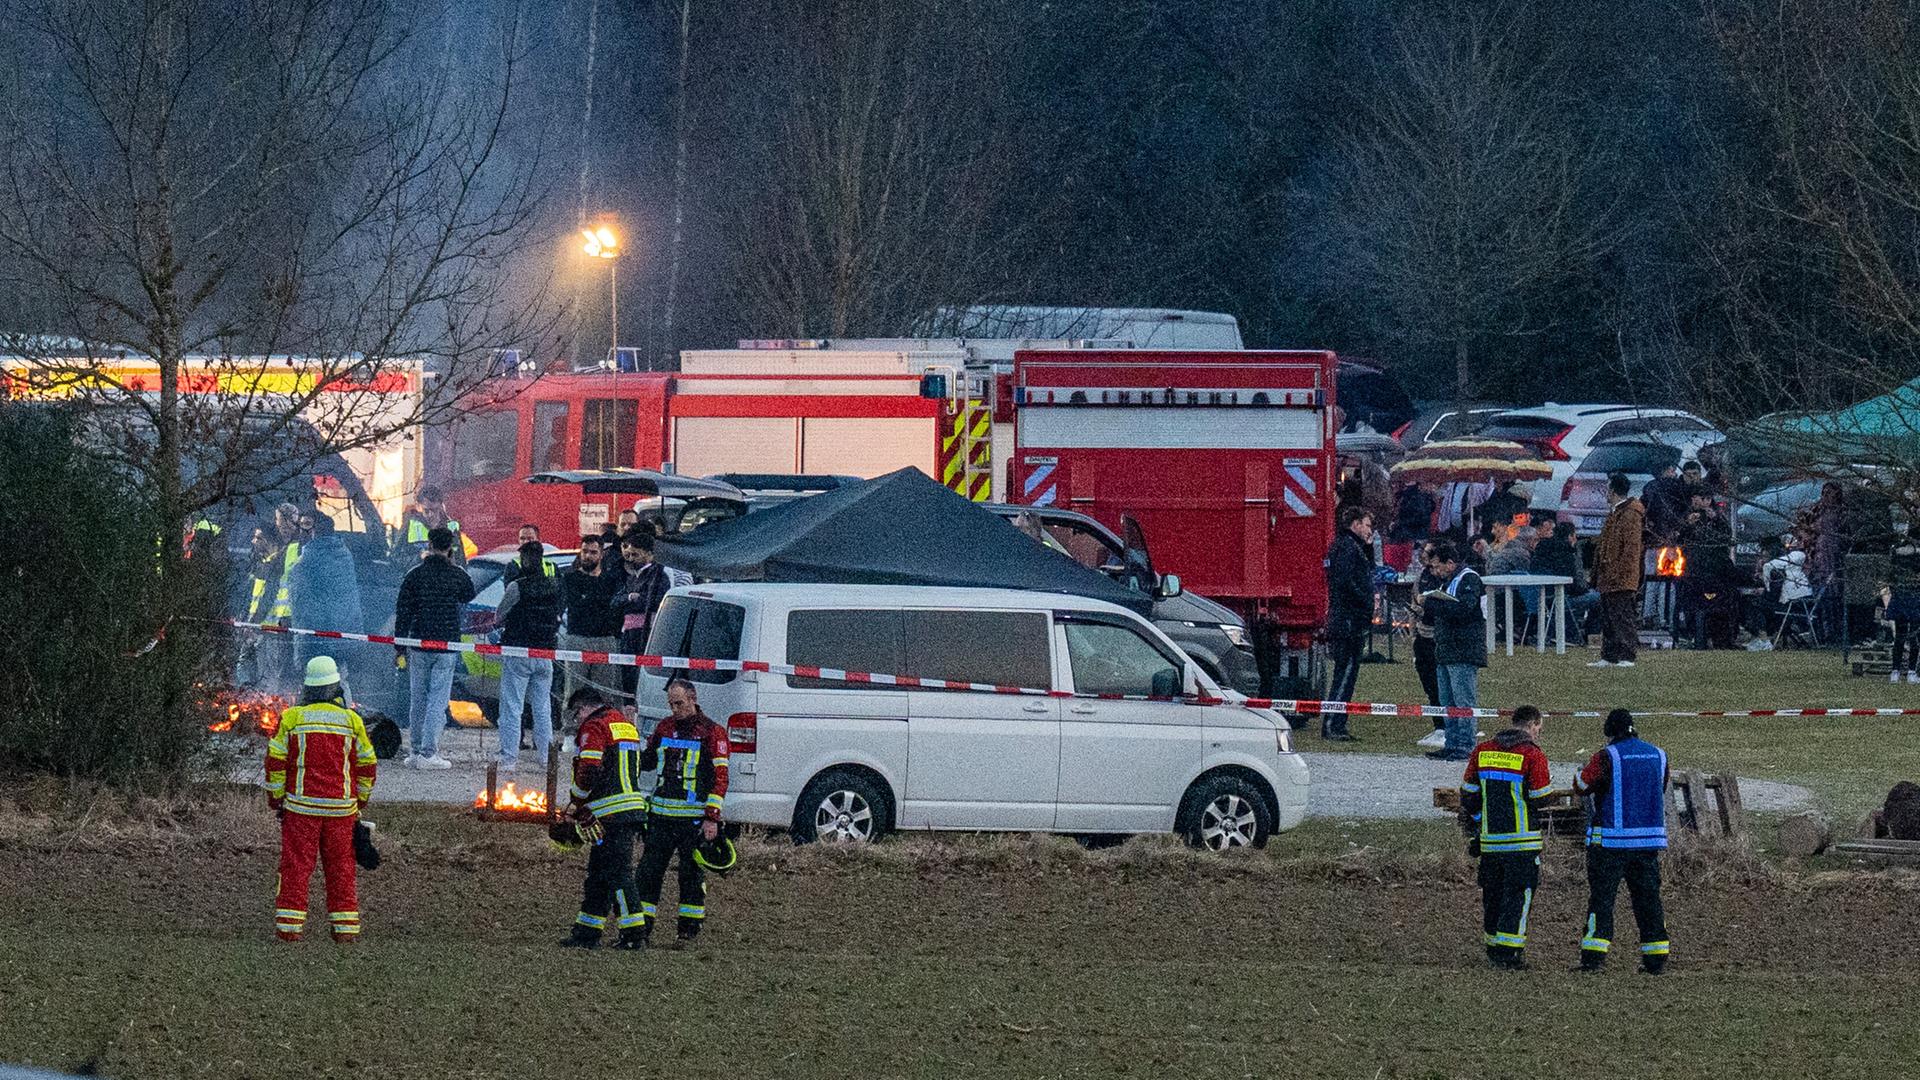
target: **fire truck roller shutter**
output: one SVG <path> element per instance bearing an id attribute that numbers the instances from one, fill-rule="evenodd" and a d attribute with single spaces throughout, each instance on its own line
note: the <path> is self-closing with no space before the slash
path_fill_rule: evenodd
<path id="1" fill-rule="evenodd" d="M 788 474 L 797 472 L 798 421 L 791 417 L 681 417 L 673 419 L 673 457 L 676 473 L 686 476 L 706 476 L 729 472 Z"/>
<path id="2" fill-rule="evenodd" d="M 938 418 L 829 418 L 813 417 L 803 420 L 801 466 L 797 471 L 804 473 L 852 475 L 871 479 L 904 467 L 913 467 L 938 480 L 935 470 L 935 445 Z"/>
<path id="3" fill-rule="evenodd" d="M 1076 405 L 1053 407 L 1028 407 L 1021 415 L 1020 444 L 1029 448 L 1088 449 L 1212 449 L 1231 450 L 1294 449 L 1318 452 L 1324 443 L 1319 409 L 1202 407 L 1158 408 Z"/>

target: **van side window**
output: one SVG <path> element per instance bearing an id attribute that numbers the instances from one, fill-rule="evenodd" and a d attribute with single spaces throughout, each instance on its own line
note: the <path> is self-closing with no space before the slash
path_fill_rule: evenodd
<path id="1" fill-rule="evenodd" d="M 745 610 L 739 606 L 689 596 L 668 596 L 656 614 L 647 645 L 648 652 L 654 655 L 709 659 L 739 660 Z M 679 671 L 695 683 L 724 684 L 736 679 L 736 671 Z M 667 673 L 664 669 L 648 669 L 656 677 Z"/>
<path id="2" fill-rule="evenodd" d="M 1051 688 L 1050 618 L 1046 613 L 943 610 L 912 610 L 905 612 L 905 673 L 921 677 L 1040 689 Z"/>
<path id="3" fill-rule="evenodd" d="M 1140 634 L 1126 626 L 1097 622 L 1069 621 L 1065 624 L 1068 653 L 1076 693 L 1170 696 L 1178 694 L 1182 683 L 1180 667 Z"/>
<path id="4" fill-rule="evenodd" d="M 788 615 L 786 663 L 798 666 L 814 666 L 884 674 L 904 674 L 902 612 L 883 610 L 795 610 Z M 788 684 L 795 688 L 818 689 L 848 689 L 868 686 L 836 680 L 788 676 Z"/>

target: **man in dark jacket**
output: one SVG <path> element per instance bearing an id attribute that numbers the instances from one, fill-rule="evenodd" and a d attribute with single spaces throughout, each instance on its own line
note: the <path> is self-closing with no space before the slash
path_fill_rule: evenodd
<path id="1" fill-rule="evenodd" d="M 562 604 L 565 614 L 565 632 L 561 636 L 561 648 L 586 652 L 617 652 L 621 617 L 611 609 L 612 592 L 620 576 L 605 563 L 606 547 L 600 534 L 583 534 L 575 560 L 560 578 Z M 618 670 L 610 665 L 570 661 L 564 664 L 564 700 L 571 700 L 580 688 L 591 685 L 604 697 L 618 693 Z"/>
<path id="2" fill-rule="evenodd" d="M 1326 634 L 1332 671 L 1326 697 L 1328 701 L 1351 702 L 1356 686 L 1359 666 L 1374 607 L 1372 540 L 1372 515 L 1363 507 L 1350 505 L 1339 511 L 1339 528 L 1327 555 L 1328 612 Z M 1334 741 L 1357 741 L 1350 732 L 1346 711 L 1322 713 L 1322 738 Z"/>
<path id="3" fill-rule="evenodd" d="M 1478 573 L 1460 564 L 1458 550 L 1452 542 L 1443 540 L 1434 546 L 1431 564 L 1435 575 L 1446 580 L 1445 586 L 1426 594 L 1426 609 L 1434 618 L 1436 675 L 1442 704 L 1450 709 L 1477 709 L 1477 673 L 1487 662 L 1485 621 L 1480 607 L 1484 589 Z M 1473 747 L 1476 718 L 1470 713 L 1447 716 L 1445 747 L 1427 754 L 1439 760 L 1466 761 Z"/>
<path id="4" fill-rule="evenodd" d="M 499 697 L 500 770 L 507 773 L 517 768 L 523 708 L 531 708 L 534 764 L 544 769 L 552 736 L 552 685 L 554 661 L 550 658 L 502 655 Z M 549 650 L 556 647 L 561 608 L 557 579 L 544 571 L 544 547 L 537 539 L 520 545 L 517 563 L 520 573 L 506 586 L 499 610 L 502 646 Z"/>
<path id="5" fill-rule="evenodd" d="M 1640 498 L 1645 511 L 1646 529 L 1656 546 L 1666 546 L 1676 543 L 1689 505 L 1688 483 L 1681 478 L 1675 465 L 1667 465 L 1660 470 L 1659 474 L 1644 486 Z"/>
<path id="6" fill-rule="evenodd" d="M 427 555 L 403 579 L 396 602 L 395 637 L 447 642 L 460 640 L 463 606 L 475 597 L 475 589 L 466 571 L 452 563 L 454 534 L 442 525 L 429 530 Z M 409 672 L 409 711 L 410 753 L 403 763 L 407 768 L 440 770 L 451 768 L 451 762 L 437 753 L 438 736 L 445 724 L 457 657 L 454 653 L 416 648 L 399 650 Z"/>
<path id="7" fill-rule="evenodd" d="M 620 651 L 627 653 L 644 654 L 653 617 L 670 587 L 663 567 L 653 561 L 654 537 L 645 527 L 637 527 L 623 536 L 621 545 L 624 576 L 613 591 L 609 608 L 620 617 Z M 631 699 L 635 694 L 639 669 L 631 666 L 621 667 L 624 692 Z"/>

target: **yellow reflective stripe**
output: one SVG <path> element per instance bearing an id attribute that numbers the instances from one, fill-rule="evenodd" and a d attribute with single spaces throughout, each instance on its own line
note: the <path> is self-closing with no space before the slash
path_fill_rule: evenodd
<path id="1" fill-rule="evenodd" d="M 597 762 L 603 760 L 603 751 L 597 750 L 582 750 L 577 756 L 578 760 Z"/>
<path id="2" fill-rule="evenodd" d="M 293 785 L 295 791 L 304 793 L 306 786 L 305 780 L 308 759 L 306 731 L 300 731 L 296 733 L 299 748 L 297 770 Z"/>
<path id="3" fill-rule="evenodd" d="M 639 742 L 640 738 L 636 727 L 630 722 L 616 722 L 609 725 L 610 734 L 614 741 Z"/>

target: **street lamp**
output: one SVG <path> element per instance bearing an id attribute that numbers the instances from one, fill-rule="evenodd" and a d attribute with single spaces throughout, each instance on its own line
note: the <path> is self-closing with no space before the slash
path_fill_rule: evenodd
<path id="1" fill-rule="evenodd" d="M 618 350 L 617 261 L 622 253 L 618 236 L 607 225 L 590 229 L 584 228 L 580 230 L 584 241 L 583 250 L 587 256 L 608 260 L 610 277 L 610 299 L 613 353 L 616 375 L 618 370 Z"/>

